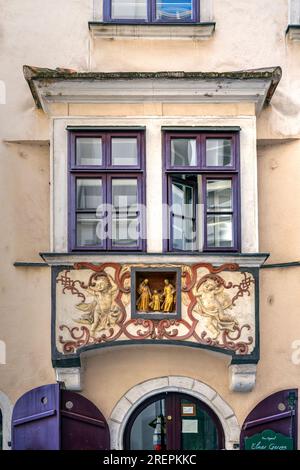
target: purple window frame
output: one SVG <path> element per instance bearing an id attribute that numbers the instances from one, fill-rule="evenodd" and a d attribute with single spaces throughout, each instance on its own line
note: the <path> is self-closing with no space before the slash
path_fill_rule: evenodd
<path id="1" fill-rule="evenodd" d="M 189 130 L 185 131 L 163 131 L 163 193 L 163 200 L 165 207 L 169 207 L 171 200 L 171 183 L 172 177 L 183 173 L 202 175 L 203 179 L 202 197 L 204 207 L 202 223 L 204 239 L 203 248 L 203 252 L 239 252 L 241 248 L 240 179 L 240 162 L 239 153 L 240 145 L 239 132 L 207 132 Z M 218 215 L 218 211 L 207 212 L 206 181 L 210 179 L 230 179 L 232 182 L 232 211 L 219 212 L 224 215 L 232 214 L 233 218 L 233 247 L 209 247 L 207 244 L 207 214 Z M 217 138 L 231 139 L 232 143 L 232 166 L 208 166 L 206 163 L 206 139 Z M 196 142 L 197 164 L 194 166 L 171 166 L 171 138 L 195 138 Z M 163 252 L 171 252 L 180 251 L 173 248 L 172 231 L 172 214 L 170 210 L 168 214 L 163 213 Z"/>
<path id="2" fill-rule="evenodd" d="M 84 209 L 78 210 L 76 204 L 76 181 L 81 178 L 86 179 L 98 178 L 102 180 L 103 203 L 111 203 L 112 197 L 112 179 L 126 179 L 135 178 L 137 181 L 137 188 L 138 204 L 145 208 L 146 199 L 145 176 L 145 131 L 120 131 L 116 130 L 90 131 L 68 131 L 68 202 L 68 235 L 69 251 L 79 251 L 83 252 L 92 251 L 146 251 L 146 236 L 140 236 L 146 234 L 146 217 L 143 210 L 138 214 L 140 230 L 138 230 L 139 236 L 136 246 L 130 247 L 113 245 L 111 237 L 112 226 L 110 226 L 108 231 L 109 237 L 102 241 L 102 244 L 83 246 L 77 245 L 77 228 L 76 217 L 77 213 L 94 213 L 95 210 Z M 137 138 L 137 165 L 112 165 L 111 152 L 111 140 L 115 137 L 133 137 Z M 97 137 L 102 139 L 102 165 L 76 165 L 76 138 Z"/>
<path id="3" fill-rule="evenodd" d="M 147 0 L 147 19 L 116 19 L 111 17 L 111 0 L 103 0 L 103 16 L 104 22 L 112 23 L 135 24 L 191 24 L 196 23 L 200 21 L 200 4 L 199 0 L 192 0 L 192 19 L 188 20 L 169 21 L 164 19 L 156 19 L 156 0 Z"/>

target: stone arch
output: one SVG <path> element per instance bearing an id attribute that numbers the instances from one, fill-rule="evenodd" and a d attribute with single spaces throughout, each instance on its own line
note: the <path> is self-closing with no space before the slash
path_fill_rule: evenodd
<path id="1" fill-rule="evenodd" d="M 229 450 L 234 448 L 239 443 L 240 433 L 240 426 L 233 410 L 223 398 L 212 388 L 206 384 L 190 377 L 180 376 L 166 376 L 148 380 L 134 386 L 124 394 L 115 406 L 109 418 L 109 424 L 111 436 L 111 448 L 121 450 L 123 447 L 123 438 L 126 425 L 130 416 L 136 407 L 140 405 L 143 401 L 152 396 L 164 392 L 179 392 L 188 394 L 200 400 L 209 406 L 213 410 L 220 420 L 223 427 L 225 438 L 225 448 Z"/>
<path id="2" fill-rule="evenodd" d="M 5 450 L 9 450 L 10 448 L 8 444 L 11 440 L 11 426 L 12 412 L 13 406 L 7 395 L 0 391 L 0 409 L 2 413 L 3 438 L 3 449 Z"/>

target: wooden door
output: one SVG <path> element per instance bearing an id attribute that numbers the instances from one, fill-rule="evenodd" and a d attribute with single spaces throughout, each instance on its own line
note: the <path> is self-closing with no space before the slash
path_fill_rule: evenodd
<path id="1" fill-rule="evenodd" d="M 108 425 L 104 417 L 97 407 L 89 400 L 80 394 L 61 389 L 59 384 L 52 384 L 36 388 L 23 395 L 17 402 L 13 410 L 12 423 L 12 449 L 17 450 L 99 450 L 110 449 L 110 438 Z"/>
<path id="2" fill-rule="evenodd" d="M 253 409 L 247 417 L 242 427 L 240 443 L 240 448 L 250 450 L 274 450 L 297 449 L 297 427 L 298 405 L 298 393 L 297 389 L 291 389 L 274 393 L 263 400 Z"/>

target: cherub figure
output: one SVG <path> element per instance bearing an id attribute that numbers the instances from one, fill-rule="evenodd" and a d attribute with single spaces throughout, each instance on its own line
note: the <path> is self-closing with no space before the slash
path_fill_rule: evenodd
<path id="1" fill-rule="evenodd" d="M 230 315 L 224 312 L 226 310 L 232 308 L 232 302 L 230 296 L 224 292 L 224 286 L 216 278 L 208 277 L 201 282 L 199 282 L 194 293 L 197 300 L 198 312 L 206 318 L 206 326 L 212 335 L 213 339 L 217 338 L 222 330 L 226 330 L 233 331 L 238 324 L 236 320 Z"/>
<path id="2" fill-rule="evenodd" d="M 120 311 L 118 306 L 114 302 L 118 288 L 113 279 L 109 274 L 103 272 L 97 276 L 94 282 L 94 285 L 90 285 L 86 290 L 94 299 L 91 303 L 82 302 L 75 307 L 84 312 L 86 312 L 77 322 L 91 325 L 91 334 L 93 335 L 97 332 L 113 327 L 116 323 L 120 315 Z"/>

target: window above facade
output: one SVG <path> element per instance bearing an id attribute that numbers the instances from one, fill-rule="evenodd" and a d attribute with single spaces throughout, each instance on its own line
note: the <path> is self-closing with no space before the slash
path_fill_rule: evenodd
<path id="1" fill-rule="evenodd" d="M 88 22 L 93 37 L 110 38 L 135 38 L 139 37 L 143 38 L 160 39 L 186 39 L 201 40 L 211 37 L 215 29 L 215 23 L 212 8 L 213 0 L 177 0 L 94 0 L 94 10 L 93 21 Z"/>
<path id="2" fill-rule="evenodd" d="M 239 249 L 239 182 L 238 133 L 232 134 L 196 133 L 192 132 L 178 133 L 166 132 L 164 136 L 165 164 L 164 184 L 168 215 L 165 219 L 168 223 L 165 232 L 167 236 L 165 242 L 165 249 L 171 251 L 235 251 Z"/>
<path id="3" fill-rule="evenodd" d="M 121 22 L 153 23 L 157 22 L 176 23 L 180 22 L 185 23 L 199 21 L 198 2 L 197 0 L 128 0 L 104 0 L 104 21 Z"/>

